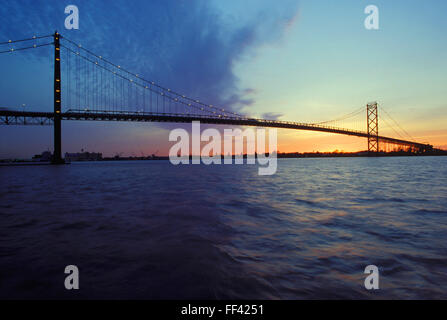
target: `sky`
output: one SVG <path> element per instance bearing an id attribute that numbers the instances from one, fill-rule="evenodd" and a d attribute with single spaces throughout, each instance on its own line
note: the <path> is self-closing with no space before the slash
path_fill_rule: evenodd
<path id="1" fill-rule="evenodd" d="M 147 78 L 203 101 L 255 117 L 315 123 L 338 118 L 376 100 L 387 113 L 380 113 L 387 120 L 379 123 L 380 134 L 396 137 L 403 133 L 385 116 L 389 114 L 410 135 L 419 142 L 428 142 L 438 147 L 447 148 L 447 107 L 445 88 L 447 81 L 446 37 L 447 21 L 445 17 L 447 2 L 435 0 L 299 0 L 268 1 L 264 0 L 201 0 L 105 1 L 5 0 L 0 7 L 0 42 L 52 33 L 56 30 L 85 47 Z M 127 155 L 153 154 L 166 155 L 171 145 L 168 140 L 169 131 L 180 126 L 176 124 L 95 122 L 65 121 L 63 125 L 63 152 L 94 151 L 110 156 L 120 153 Z M 36 111 L 52 111 L 52 55 L 51 46 L 10 54 L 0 54 L 0 107 L 18 107 Z M 279 152 L 331 151 L 335 150 L 354 151 L 366 149 L 366 139 L 329 134 L 290 130 L 278 130 Z M 25 158 L 52 148 L 52 127 L 22 126 L 0 126 L 0 158 L 20 157 Z M 65 7 L 71 4 L 79 6 L 79 30 L 68 30 L 64 28 Z M 379 8 L 379 30 L 368 30 L 364 27 L 365 7 L 372 4 Z M 365 130 L 366 119 L 354 119 L 345 126 Z"/>

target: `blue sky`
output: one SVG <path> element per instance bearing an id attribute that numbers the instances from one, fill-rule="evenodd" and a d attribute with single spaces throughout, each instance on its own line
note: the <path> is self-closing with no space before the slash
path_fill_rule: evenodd
<path id="1" fill-rule="evenodd" d="M 55 29 L 86 47 L 148 78 L 209 103 L 256 116 L 280 117 L 285 120 L 317 122 L 339 117 L 376 99 L 416 139 L 447 147 L 447 136 L 444 123 L 447 119 L 447 106 L 444 89 L 447 78 L 446 41 L 447 21 L 444 17 L 447 7 L 444 1 L 363 0 L 271 1 L 260 0 L 230 1 L 171 0 L 167 1 L 3 1 L 0 11 L 1 22 L 0 39 L 7 40 L 52 33 Z M 63 123 L 63 151 L 75 152 L 82 148 L 112 155 L 117 152 L 140 154 L 168 150 L 168 131 L 177 125 L 109 123 Z M 16 106 L 25 103 L 28 109 L 51 110 L 51 48 L 43 48 L 33 53 L 0 55 L 0 66 L 3 70 L 0 84 L 1 106 Z M 52 147 L 52 128 L 1 126 L 0 131 L 0 157 L 27 157 Z M 280 149 L 302 151 L 344 149 L 364 149 L 364 140 L 311 133 L 280 131 Z M 80 30 L 64 30 L 64 7 L 69 4 L 78 5 L 80 13 Z M 380 9 L 380 30 L 374 31 L 364 29 L 364 7 L 375 4 Z M 389 133 L 384 126 L 382 133 Z"/>

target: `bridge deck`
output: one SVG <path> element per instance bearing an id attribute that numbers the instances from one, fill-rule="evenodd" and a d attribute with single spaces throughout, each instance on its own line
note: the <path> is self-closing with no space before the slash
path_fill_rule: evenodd
<path id="1" fill-rule="evenodd" d="M 133 112 L 117 112 L 95 111 L 70 110 L 61 114 L 62 120 L 119 121 L 142 122 L 162 122 L 189 123 L 193 121 L 200 121 L 201 123 L 226 125 L 245 126 L 268 127 L 323 132 L 368 138 L 368 133 L 359 131 L 349 130 L 341 128 L 312 124 L 250 118 L 224 117 L 220 116 L 218 117 L 199 115 L 175 114 Z M 46 125 L 51 124 L 54 117 L 54 112 L 48 112 L 17 111 L 7 110 L 0 110 L 0 124 L 41 125 Z M 430 150 L 433 148 L 431 145 L 388 137 L 383 136 L 379 136 L 379 140 L 384 142 L 413 147 L 423 150 Z"/>

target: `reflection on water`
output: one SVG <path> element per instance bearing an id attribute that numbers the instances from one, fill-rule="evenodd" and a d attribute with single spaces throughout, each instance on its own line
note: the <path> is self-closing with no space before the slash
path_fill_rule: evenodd
<path id="1" fill-rule="evenodd" d="M 277 175 L 271 176 L 257 176 L 257 166 L 173 166 L 168 162 L 160 161 L 77 163 L 59 167 L 0 167 L 0 298 L 191 298 L 232 299 L 248 298 L 273 299 L 342 298 L 447 298 L 447 158 L 403 158 L 279 159 Z M 381 272 L 380 291 L 368 292 L 363 288 L 364 268 L 371 263 L 377 265 Z M 80 272 L 80 290 L 75 292 L 64 290 L 64 267 L 70 264 L 78 265 Z"/>

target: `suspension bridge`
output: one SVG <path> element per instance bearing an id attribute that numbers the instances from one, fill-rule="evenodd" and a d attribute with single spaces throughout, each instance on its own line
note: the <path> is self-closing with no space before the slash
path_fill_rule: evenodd
<path id="1" fill-rule="evenodd" d="M 55 32 L 50 35 L 0 42 L 0 54 L 9 54 L 49 46 L 54 47 L 54 70 L 53 111 L 31 111 L 7 109 L 0 109 L 0 125 L 54 125 L 54 143 L 53 164 L 64 163 L 61 150 L 62 141 L 61 134 L 63 120 L 101 121 L 160 122 L 186 123 L 196 121 L 209 124 L 267 127 L 324 132 L 358 137 L 367 139 L 368 152 L 373 155 L 379 152 L 381 144 L 390 144 L 420 152 L 426 152 L 433 149 L 433 145 L 417 142 L 385 111 L 389 121 L 394 123 L 394 126 L 380 116 L 378 104 L 374 102 L 351 113 L 332 120 L 316 123 L 307 123 L 253 118 L 239 113 L 203 102 L 146 79 L 138 74 L 133 73 Z M 362 116 L 362 124 L 366 119 L 366 130 L 350 129 L 339 124 Z M 379 119 L 392 128 L 399 137 L 391 137 L 379 135 Z M 395 129 L 397 125 L 402 134 Z"/>

